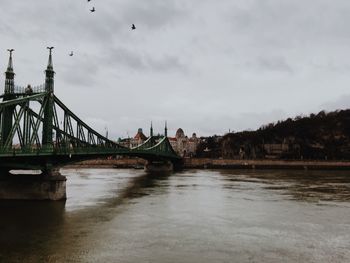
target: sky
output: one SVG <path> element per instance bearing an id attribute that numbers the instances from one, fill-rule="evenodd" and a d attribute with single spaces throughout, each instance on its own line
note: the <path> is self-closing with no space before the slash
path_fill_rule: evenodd
<path id="1" fill-rule="evenodd" d="M 39 85 L 43 83 L 48 56 L 47 46 L 54 46 L 53 57 L 55 76 L 55 95 L 81 119 L 103 135 L 107 128 L 111 139 L 135 135 L 139 127 L 148 135 L 151 120 L 156 133 L 162 133 L 167 120 L 170 135 L 174 135 L 177 129 L 181 127 L 189 137 L 194 132 L 201 136 L 218 135 L 233 131 L 256 129 L 264 124 L 323 110 L 348 109 L 350 100 L 350 0 L 218 0 L 90 0 L 42 0 L 24 1 L 0 0 L 0 67 L 5 72 L 8 59 L 7 48 L 14 48 L 13 60 L 16 86 Z M 89 10 L 93 7 L 97 10 L 93 14 Z M 133 22 L 137 30 L 130 30 Z M 3 73 L 0 80 L 4 84 Z M 68 55 L 73 50 L 74 56 Z"/>

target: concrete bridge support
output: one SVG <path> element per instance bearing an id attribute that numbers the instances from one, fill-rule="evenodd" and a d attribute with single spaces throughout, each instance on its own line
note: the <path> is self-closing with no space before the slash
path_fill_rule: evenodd
<path id="1" fill-rule="evenodd" d="M 0 200 L 50 200 L 55 201 L 62 200 L 66 200 L 66 177 L 61 175 L 58 170 L 45 171 L 40 174 L 13 174 L 8 171 L 4 170 L 0 170 Z"/>
<path id="2" fill-rule="evenodd" d="M 172 163 L 169 161 L 147 161 L 144 168 L 146 172 L 153 173 L 171 172 L 172 172 L 174 168 Z"/>

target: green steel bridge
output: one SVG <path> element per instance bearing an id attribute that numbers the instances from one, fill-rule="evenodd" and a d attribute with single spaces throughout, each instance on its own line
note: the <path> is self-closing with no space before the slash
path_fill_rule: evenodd
<path id="1" fill-rule="evenodd" d="M 45 83 L 37 87 L 18 87 L 14 85 L 14 74 L 11 49 L 7 68 L 4 94 L 0 96 L 2 100 L 0 107 L 0 173 L 16 169 L 34 169 L 49 173 L 66 164 L 107 156 L 121 156 L 139 157 L 151 162 L 171 162 L 175 164 L 181 162 L 181 157 L 176 154 L 169 141 L 165 129 L 165 135 L 157 139 L 152 135 L 141 145 L 132 149 L 124 147 L 100 134 L 90 127 L 72 112 L 54 93 L 54 73 L 52 59 L 52 48 L 48 48 L 50 52 L 47 67 L 45 71 Z"/>

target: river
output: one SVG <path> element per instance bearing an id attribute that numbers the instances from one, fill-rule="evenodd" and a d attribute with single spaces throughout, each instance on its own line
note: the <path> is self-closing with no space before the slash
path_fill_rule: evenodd
<path id="1" fill-rule="evenodd" d="M 295 171 L 211 170 L 190 170 L 167 175 L 146 175 L 143 170 L 125 169 L 64 169 L 60 172 L 67 176 L 67 202 L 0 201 L 0 262 L 150 262 L 155 263 L 184 262 L 350 262 L 350 173 L 345 171 Z"/>

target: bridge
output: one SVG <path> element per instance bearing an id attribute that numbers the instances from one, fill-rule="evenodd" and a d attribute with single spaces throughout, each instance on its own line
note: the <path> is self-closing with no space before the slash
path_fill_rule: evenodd
<path id="1" fill-rule="evenodd" d="M 0 198 L 5 197 L 1 195 L 8 188 L 14 189 L 4 195 L 10 196 L 15 195 L 16 186 L 12 183 L 9 188 L 7 179 L 15 177 L 8 172 L 14 170 L 41 170 L 41 176 L 30 177 L 35 179 L 36 186 L 32 186 L 33 182 L 29 179 L 31 186 L 26 186 L 26 192 L 28 188 L 38 187 L 42 187 L 43 182 L 52 186 L 53 183 L 61 182 L 62 187 L 50 195 L 56 195 L 64 190 L 64 195 L 58 195 L 58 197 L 46 198 L 46 192 L 41 199 L 65 199 L 65 179 L 59 173 L 59 168 L 67 164 L 90 159 L 111 156 L 126 156 L 144 158 L 149 165 L 163 163 L 177 164 L 181 162 L 181 158 L 173 149 L 167 137 L 166 130 L 164 136 L 156 137 L 152 134 L 143 144 L 131 149 L 121 145 L 100 134 L 75 115 L 54 93 L 54 73 L 52 58 L 52 48 L 49 48 L 49 56 L 48 63 L 45 73 L 45 84 L 35 87 L 20 87 L 15 85 L 12 54 L 13 50 L 9 50 L 10 54 L 8 65 L 5 75 L 6 79 L 4 92 L 1 96 L 0 111 L 0 177 L 7 182 L 2 186 L 0 182 Z M 20 181 L 18 175 L 15 182 Z"/>

